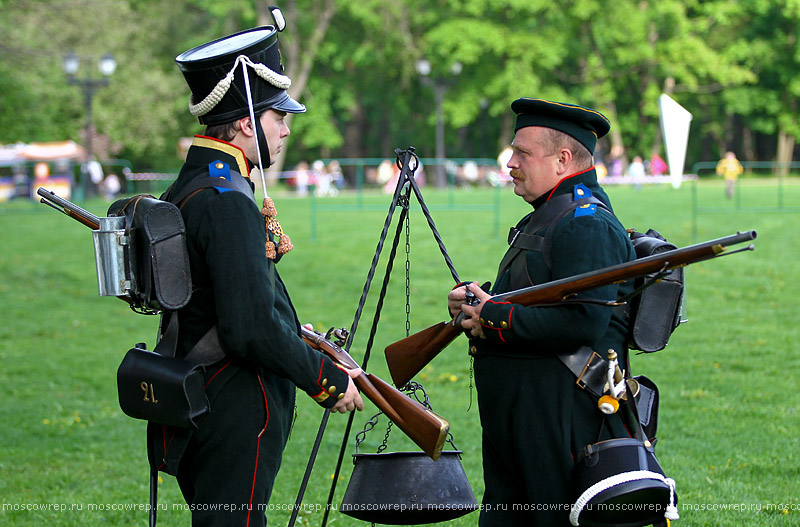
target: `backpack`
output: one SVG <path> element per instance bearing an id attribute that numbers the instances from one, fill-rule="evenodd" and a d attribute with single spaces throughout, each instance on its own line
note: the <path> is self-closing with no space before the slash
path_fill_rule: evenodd
<path id="1" fill-rule="evenodd" d="M 185 226 L 178 207 L 167 201 L 163 201 L 149 195 L 138 195 L 131 198 L 124 198 L 113 203 L 108 210 L 108 217 L 125 217 L 123 243 L 122 274 L 121 279 L 133 310 L 143 314 L 154 314 L 164 310 L 176 310 L 185 306 L 190 300 L 192 291 L 191 275 L 185 237 Z"/>
<path id="2" fill-rule="evenodd" d="M 631 300 L 628 314 L 629 320 L 629 348 L 648 353 L 659 351 L 665 348 L 672 333 L 681 323 L 687 321 L 683 317 L 684 283 L 684 268 L 675 268 L 658 277 L 652 274 L 637 278 L 634 283 L 635 289 L 646 288 Z M 655 230 L 650 229 L 645 233 L 628 231 L 638 259 L 665 251 L 678 249 Z"/>
<path id="3" fill-rule="evenodd" d="M 171 186 L 160 199 L 144 194 L 118 200 L 109 207 L 107 217 L 124 217 L 124 230 L 109 231 L 101 234 L 113 235 L 119 242 L 114 244 L 118 253 L 111 258 L 102 258 L 100 250 L 97 256 L 98 274 L 111 272 L 122 286 L 105 296 L 119 296 L 125 298 L 135 312 L 143 314 L 157 314 L 163 311 L 175 311 L 185 306 L 191 298 L 192 286 L 190 266 L 186 242 L 186 231 L 179 207 L 200 190 L 207 188 L 216 188 L 221 192 L 238 191 L 253 199 L 252 190 L 241 175 L 231 170 L 224 172 L 229 179 L 214 177 L 193 179 L 177 196 L 171 196 Z"/>
<path id="4" fill-rule="evenodd" d="M 648 275 L 634 279 L 634 289 L 637 293 L 628 303 L 621 307 L 628 322 L 628 348 L 649 353 L 664 349 L 671 335 L 681 322 L 684 291 L 684 272 L 681 267 L 667 272 L 662 276 Z M 509 235 L 509 245 L 514 248 L 540 252 L 549 269 L 552 265 L 551 256 L 552 234 L 550 227 L 568 214 L 593 214 L 598 206 L 613 215 L 612 211 L 600 200 L 590 195 L 588 189 L 583 187 L 584 197 L 576 199 L 568 194 L 557 196 L 549 201 L 542 213 L 530 221 L 523 232 L 513 227 Z M 638 258 L 677 248 L 652 228 L 645 233 L 629 229 L 628 233 Z M 527 274 L 527 268 L 524 257 L 517 257 L 506 265 L 515 276 L 511 281 L 520 284 L 527 282 L 533 285 Z M 548 228 L 543 236 L 534 235 L 543 228 Z"/>

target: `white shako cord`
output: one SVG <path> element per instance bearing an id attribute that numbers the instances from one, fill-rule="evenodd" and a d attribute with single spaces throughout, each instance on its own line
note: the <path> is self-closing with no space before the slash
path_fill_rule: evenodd
<path id="1" fill-rule="evenodd" d="M 278 73 L 261 63 L 254 63 L 245 55 L 239 55 L 227 75 L 220 80 L 215 87 L 203 100 L 196 104 L 193 104 L 190 98 L 189 109 L 193 116 L 201 116 L 207 113 L 213 109 L 225 95 L 233 81 L 235 70 L 240 62 L 253 68 L 256 73 L 263 79 L 272 85 L 280 89 L 288 89 L 291 85 L 291 79 L 287 76 Z"/>
<path id="2" fill-rule="evenodd" d="M 254 132 L 254 137 L 258 159 L 258 163 L 264 195 L 267 198 L 266 183 L 256 130 L 257 130 L 247 67 L 251 66 L 259 76 L 272 85 L 280 89 L 289 89 L 292 80 L 287 76 L 278 73 L 261 63 L 255 63 L 245 55 L 239 55 L 236 59 L 233 66 L 226 76 L 220 80 L 211 92 L 199 103 L 193 104 L 190 98 L 189 109 L 193 116 L 202 116 L 211 111 L 223 98 L 232 84 L 237 66 L 241 62 L 248 102 L 248 107 Z"/>
<path id="3" fill-rule="evenodd" d="M 249 79 L 247 72 L 247 64 L 242 60 L 242 67 L 248 103 L 248 107 L 251 120 L 251 126 L 253 130 L 253 135 L 258 163 L 264 198 L 268 197 L 265 177 L 259 144 L 258 135 L 259 126 L 257 125 L 254 110 Z M 248 58 L 242 55 L 237 58 L 237 62 L 241 58 Z"/>

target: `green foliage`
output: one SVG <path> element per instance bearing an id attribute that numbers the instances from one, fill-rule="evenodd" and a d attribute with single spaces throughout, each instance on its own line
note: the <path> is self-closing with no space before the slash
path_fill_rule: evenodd
<path id="1" fill-rule="evenodd" d="M 741 156 L 767 160 L 775 156 L 777 135 L 798 136 L 800 91 L 797 0 L 779 3 L 762 0 L 648 1 L 572 0 L 558 3 L 524 0 L 391 1 L 289 0 L 279 4 L 289 17 L 289 26 L 280 38 L 284 60 L 291 74 L 309 68 L 309 82 L 300 79 L 301 98 L 310 102 L 310 112 L 295 121 L 289 161 L 321 157 L 383 157 L 399 144 L 414 144 L 424 152 L 433 151 L 435 110 L 431 88 L 420 81 L 414 65 L 423 56 L 432 63 L 432 76 L 449 83 L 444 105 L 448 154 L 454 157 L 475 156 L 489 148 L 492 156 L 511 137 L 509 102 L 523 95 L 578 102 L 607 112 L 616 135 L 600 143 L 605 153 L 615 141 L 631 156 L 661 148 L 657 96 L 666 91 L 694 114 L 687 163 L 717 158 L 719 149 L 746 150 Z M 177 139 L 203 131 L 185 109 L 189 91 L 173 60 L 178 53 L 214 38 L 266 22 L 266 0 L 215 2 L 208 0 L 19 0 L 2 3 L 0 58 L 0 143 L 71 139 L 80 142 L 86 119 L 80 88 L 67 84 L 59 64 L 64 52 L 72 50 L 85 58 L 82 75 L 100 54 L 113 52 L 119 65 L 108 86 L 99 90 L 94 101 L 94 123 L 98 132 L 109 138 L 111 156 L 130 159 L 138 171 L 177 166 Z M 456 61 L 464 67 L 457 77 L 448 72 Z M 314 34 L 326 28 L 317 48 Z M 323 13 L 332 13 L 329 26 L 324 24 Z"/>
<path id="2" fill-rule="evenodd" d="M 292 120 L 292 133 L 296 139 L 293 145 L 309 148 L 335 149 L 343 145 L 343 139 L 336 126 L 336 115 L 333 111 L 333 91 L 330 85 L 312 80 L 306 94 L 309 94 L 302 100 L 309 110 L 307 114 L 303 114 L 300 118 Z"/>

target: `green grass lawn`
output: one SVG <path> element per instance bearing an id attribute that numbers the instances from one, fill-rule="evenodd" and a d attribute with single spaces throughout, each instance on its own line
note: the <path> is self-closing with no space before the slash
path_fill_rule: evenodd
<path id="1" fill-rule="evenodd" d="M 668 475 L 676 480 L 683 526 L 800 525 L 800 399 L 796 392 L 800 355 L 795 351 L 800 272 L 799 214 L 776 208 L 776 186 L 767 180 L 742 183 L 740 207 L 725 201 L 722 183 L 701 183 L 696 193 L 699 206 L 708 210 L 697 215 L 698 242 L 743 230 L 757 229 L 756 251 L 691 266 L 686 272 L 688 323 L 677 329 L 666 351 L 632 357 L 634 374 L 645 374 L 660 386 L 661 398 L 658 456 Z M 147 525 L 148 474 L 143 423 L 126 417 L 118 408 L 115 381 L 116 369 L 127 349 L 140 340 L 153 344 L 158 319 L 132 313 L 122 301 L 98 297 L 90 230 L 37 203 L 0 204 L 0 423 L 0 526 Z M 302 321 L 320 328 L 351 325 L 388 210 L 390 196 L 376 194 L 319 199 L 313 216 L 311 200 L 275 194 L 280 220 L 296 247 L 279 265 Z M 506 230 L 529 210 L 508 188 L 499 195 L 501 234 L 496 233 L 492 205 L 497 197 L 492 190 L 460 190 L 455 193 L 422 189 L 461 280 L 492 280 L 504 251 Z M 483 491 L 480 452 L 480 428 L 465 340 L 461 337 L 420 375 L 435 410 L 450 421 L 456 446 L 464 452 L 462 463 L 479 501 Z M 454 283 L 420 209 L 412 207 L 410 233 L 410 324 L 412 333 L 444 319 L 447 293 Z M 692 244 L 692 187 L 655 186 L 641 189 L 610 187 L 608 192 L 624 225 L 642 230 L 653 227 L 679 246 Z M 297 418 L 271 501 L 270 525 L 286 525 L 322 414 L 317 404 L 301 394 L 298 399 Z M 382 350 L 386 345 L 405 336 L 405 238 L 403 234 L 368 369 L 388 381 Z M 298 525 L 320 525 L 347 418 L 333 414 L 307 491 Z M 165 476 L 160 486 L 160 525 L 189 525 L 190 518 L 173 477 Z M 362 360 L 390 248 L 387 242 L 351 351 L 356 360 Z M 364 412 L 357 414 L 333 505 L 338 508 L 351 473 L 356 433 L 377 410 L 368 402 Z M 386 432 L 385 419 L 368 435 L 361 452 L 375 452 Z M 395 429 L 389 435 L 389 450 L 414 450 L 414 446 Z M 800 185 L 786 185 L 781 200 L 788 206 L 800 202 Z M 329 525 L 351 525 L 363 523 L 333 511 Z M 108 205 L 92 200 L 84 207 L 101 216 Z M 451 525 L 475 525 L 477 513 L 453 521 Z M 398 211 L 388 234 L 393 237 Z"/>

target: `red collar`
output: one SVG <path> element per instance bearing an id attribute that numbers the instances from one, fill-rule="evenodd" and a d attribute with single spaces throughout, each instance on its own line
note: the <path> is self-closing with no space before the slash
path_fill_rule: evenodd
<path id="1" fill-rule="evenodd" d="M 578 176 L 594 169 L 596 167 L 592 166 L 580 172 L 572 174 L 561 179 L 552 190 L 545 201 L 549 201 L 549 200 L 554 194 L 560 185 L 562 183 L 568 179 Z"/>

